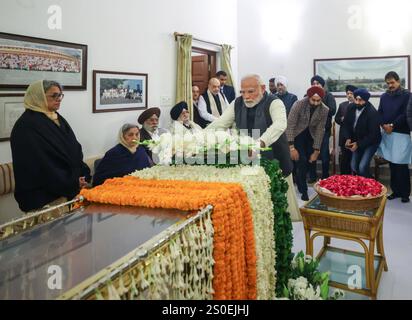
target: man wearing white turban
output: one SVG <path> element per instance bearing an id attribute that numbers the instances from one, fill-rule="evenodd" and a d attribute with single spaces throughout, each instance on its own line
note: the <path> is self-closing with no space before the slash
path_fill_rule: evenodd
<path id="1" fill-rule="evenodd" d="M 275 82 L 277 89 L 277 95 L 280 100 L 282 100 L 285 106 L 287 116 L 289 116 L 289 113 L 293 105 L 297 100 L 297 96 L 294 94 L 290 93 L 287 91 L 288 83 L 287 78 L 283 76 L 277 76 Z"/>

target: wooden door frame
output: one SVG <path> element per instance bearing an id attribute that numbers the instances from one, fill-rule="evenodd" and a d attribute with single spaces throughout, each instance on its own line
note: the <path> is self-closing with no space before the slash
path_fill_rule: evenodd
<path id="1" fill-rule="evenodd" d="M 217 52 L 201 48 L 197 47 L 192 47 L 192 52 L 203 54 L 208 56 L 208 65 L 210 66 L 209 73 L 209 79 L 215 76 L 216 72 L 217 72 L 216 65 L 216 58 Z"/>

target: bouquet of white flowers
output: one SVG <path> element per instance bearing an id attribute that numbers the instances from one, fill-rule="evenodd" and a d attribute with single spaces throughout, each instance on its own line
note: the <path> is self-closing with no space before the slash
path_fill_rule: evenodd
<path id="1" fill-rule="evenodd" d="M 288 281 L 287 289 L 285 286 L 283 292 L 283 297 L 288 299 L 295 300 L 336 300 L 345 295 L 342 290 L 335 290 L 332 296 L 329 297 L 329 273 L 327 272 L 322 273 L 318 271 L 319 261 L 305 254 L 302 251 L 297 254 L 292 262 L 291 269 L 291 277 Z"/>
<path id="2" fill-rule="evenodd" d="M 157 163 L 162 165 L 179 164 L 241 164 L 256 164 L 260 157 L 260 152 L 271 150 L 270 148 L 261 148 L 260 142 L 247 135 L 239 135 L 236 131 L 232 134 L 227 131 L 204 130 L 200 132 L 192 133 L 188 131 L 183 134 L 174 134 L 168 133 L 162 134 L 158 139 L 141 141 L 140 144 L 148 146 L 154 155 Z"/>

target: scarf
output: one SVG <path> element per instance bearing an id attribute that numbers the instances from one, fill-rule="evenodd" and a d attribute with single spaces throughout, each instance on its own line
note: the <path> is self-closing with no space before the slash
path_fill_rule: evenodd
<path id="1" fill-rule="evenodd" d="M 34 111 L 43 113 L 50 119 L 60 126 L 58 118 L 58 114 L 54 111 L 49 111 L 48 106 L 47 99 L 45 94 L 42 80 L 34 82 L 30 85 L 26 91 L 24 98 L 24 104 L 25 108 Z"/>
<path id="2" fill-rule="evenodd" d="M 218 110 L 215 99 L 213 95 L 210 91 L 211 90 L 207 90 L 207 93 L 209 98 L 211 111 L 212 111 L 212 115 L 216 117 L 217 118 L 219 118 L 221 115 Z M 222 114 L 224 110 L 226 106 L 226 104 L 225 100 L 223 97 L 220 92 L 217 94 L 221 105 Z"/>
<path id="3" fill-rule="evenodd" d="M 122 128 L 120 128 L 118 136 L 119 143 L 129 150 L 132 154 L 136 153 L 137 148 L 139 145 L 140 144 L 136 144 L 133 146 L 131 148 L 124 138 L 124 136 Z"/>

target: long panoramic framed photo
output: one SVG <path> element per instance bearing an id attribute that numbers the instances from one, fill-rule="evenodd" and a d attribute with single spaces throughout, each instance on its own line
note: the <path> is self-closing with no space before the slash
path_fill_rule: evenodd
<path id="1" fill-rule="evenodd" d="M 138 73 L 119 72 L 94 70 L 93 73 L 93 113 L 138 110 L 147 109 L 148 83 L 148 74 Z"/>
<path id="2" fill-rule="evenodd" d="M 410 89 L 410 55 L 402 56 L 363 57 L 351 58 L 316 59 L 314 59 L 314 74 L 319 75 L 325 79 L 327 88 L 334 96 L 341 97 L 345 97 L 345 87 L 349 84 L 362 88 L 366 88 L 370 92 L 372 96 L 379 96 L 386 91 L 386 84 L 384 80 L 385 75 L 390 71 L 396 71 L 400 78 L 402 87 L 406 89 Z"/>
<path id="3" fill-rule="evenodd" d="M 0 89 L 26 89 L 30 83 L 39 80 L 53 80 L 61 83 L 66 90 L 86 90 L 87 84 L 87 45 L 32 37 L 5 33 L 0 33 Z"/>

